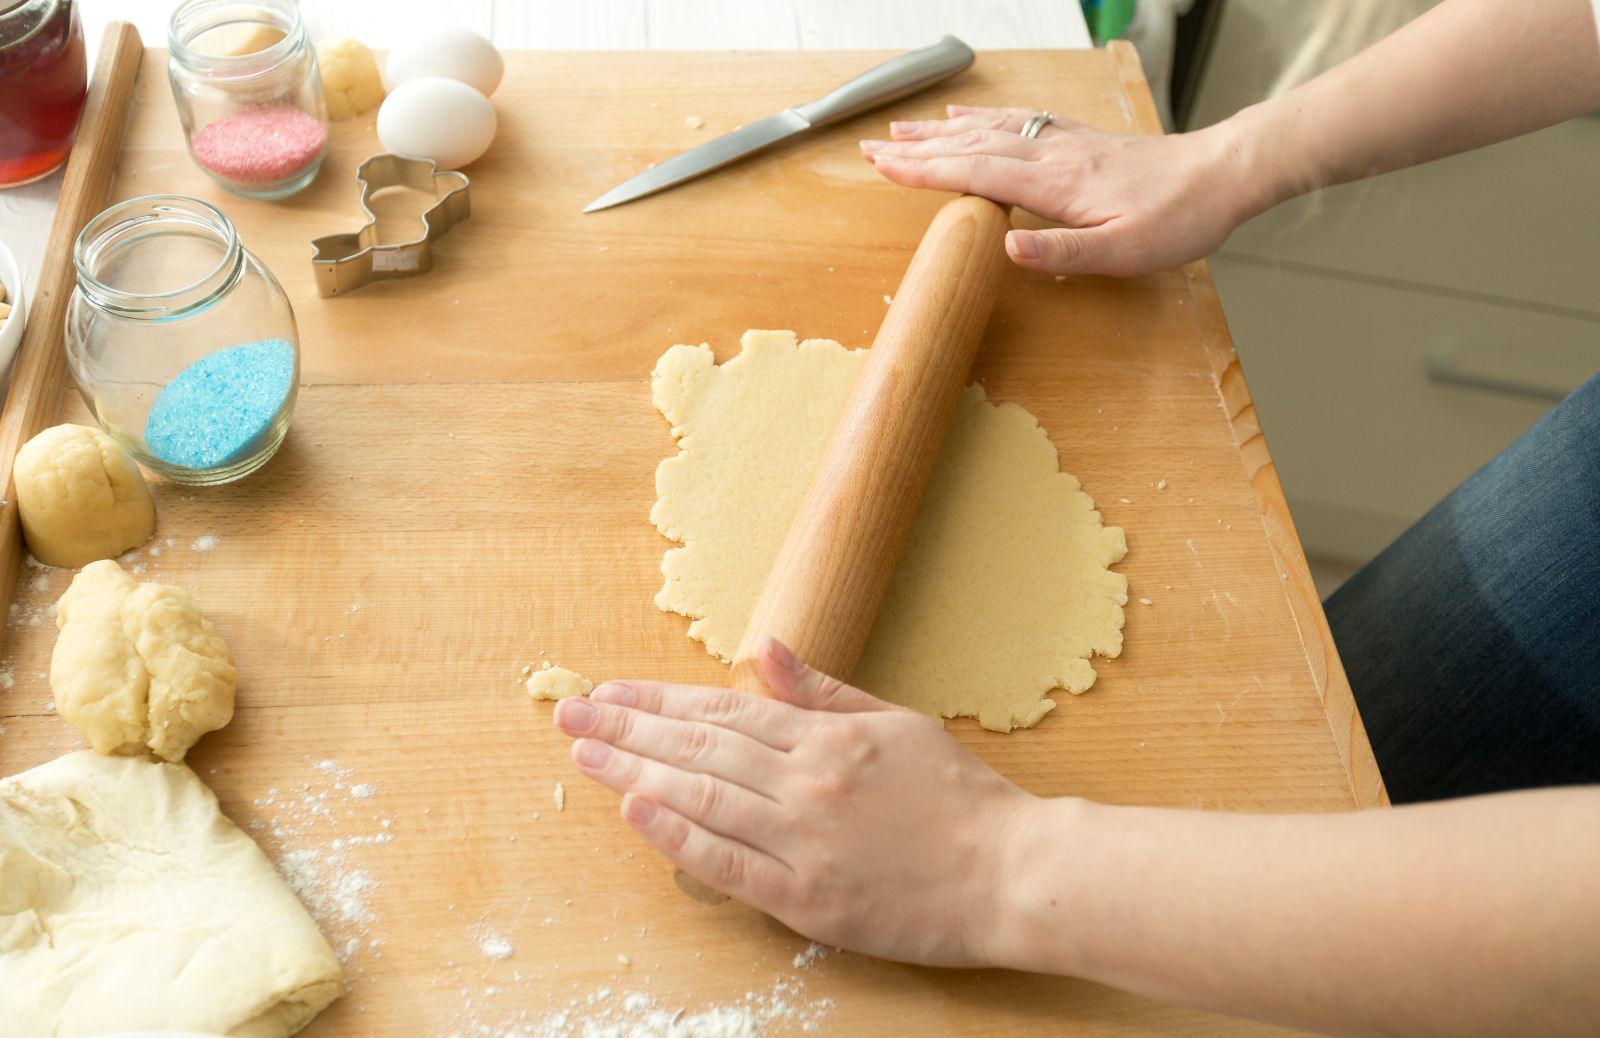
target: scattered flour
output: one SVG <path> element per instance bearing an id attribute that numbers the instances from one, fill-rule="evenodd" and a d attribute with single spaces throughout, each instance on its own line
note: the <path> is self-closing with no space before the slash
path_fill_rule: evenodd
<path id="1" fill-rule="evenodd" d="M 277 864 L 291 889 L 302 899 L 343 960 L 348 960 L 366 947 L 374 957 L 381 957 L 381 942 L 367 939 L 368 928 L 380 919 L 370 905 L 370 896 L 379 884 L 365 864 L 369 849 L 395 841 L 392 817 L 361 817 L 354 804 L 375 796 L 376 787 L 368 783 L 350 783 L 355 772 L 330 759 L 313 763 L 314 778 L 296 783 L 292 789 L 269 788 L 252 802 L 257 814 L 246 826 Z"/>
<path id="2" fill-rule="evenodd" d="M 468 1009 L 452 1023 L 456 1030 L 446 1032 L 448 1038 L 697 1038 L 761 1038 L 798 1032 L 815 1034 L 834 1007 L 833 1000 L 807 998 L 803 979 L 779 976 L 763 991 L 752 990 L 726 1003 L 695 1007 L 666 1005 L 663 995 L 637 990 L 618 992 L 606 984 L 552 1006 L 541 1017 L 525 1008 L 513 1009 L 513 1004 L 526 1004 L 526 999 L 507 1000 L 503 1010 L 495 1011 L 495 996 L 508 993 L 502 980 L 476 990 L 464 988 Z M 512 973 L 512 985 L 527 980 L 521 973 Z"/>
<path id="3" fill-rule="evenodd" d="M 215 549 L 219 539 L 214 535 L 207 534 L 196 538 L 191 545 L 192 550 L 198 553 L 204 553 L 209 552 Z"/>
<path id="4" fill-rule="evenodd" d="M 794 957 L 793 963 L 794 969 L 805 969 L 810 967 L 816 962 L 827 957 L 827 949 L 821 944 L 814 942 Z"/>
<path id="5" fill-rule="evenodd" d="M 509 940 L 492 930 L 485 930 L 482 934 L 479 941 L 479 949 L 484 956 L 492 960 L 501 961 L 511 958 L 516 950 Z"/>

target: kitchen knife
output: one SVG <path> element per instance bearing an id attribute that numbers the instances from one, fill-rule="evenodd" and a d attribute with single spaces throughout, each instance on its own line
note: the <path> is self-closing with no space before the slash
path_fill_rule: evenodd
<path id="1" fill-rule="evenodd" d="M 873 68 L 817 100 L 779 112 L 668 159 L 614 187 L 585 207 L 585 213 L 613 207 L 657 192 L 716 169 L 788 139 L 843 120 L 918 91 L 969 67 L 976 58 L 971 48 L 957 38 L 948 35 L 934 45 L 896 57 Z"/>

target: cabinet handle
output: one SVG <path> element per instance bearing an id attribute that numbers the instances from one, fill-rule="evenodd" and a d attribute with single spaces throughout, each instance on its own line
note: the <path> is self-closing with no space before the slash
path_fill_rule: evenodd
<path id="1" fill-rule="evenodd" d="M 1561 401 L 1577 386 L 1561 384 L 1555 379 L 1545 380 L 1506 373 L 1502 364 L 1494 364 L 1492 358 L 1484 362 L 1489 351 L 1466 351 L 1454 346 L 1432 345 L 1425 350 L 1424 365 L 1429 382 L 1436 384 L 1477 389 L 1543 401 Z"/>

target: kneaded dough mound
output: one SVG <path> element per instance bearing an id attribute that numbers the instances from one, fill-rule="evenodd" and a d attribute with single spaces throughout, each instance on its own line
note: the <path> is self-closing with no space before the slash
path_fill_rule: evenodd
<path id="1" fill-rule="evenodd" d="M 180 761 L 201 735 L 227 725 L 233 713 L 237 676 L 224 640 L 186 592 L 171 585 L 137 582 L 112 561 L 100 561 L 83 568 L 58 602 L 57 624 L 60 631 L 51 662 L 50 681 L 57 712 L 86 737 L 95 751 L 104 754 L 138 755 L 148 751 L 168 761 Z"/>
<path id="2" fill-rule="evenodd" d="M 14 477 L 20 516 L 29 549 L 38 560 L 50 566 L 77 567 L 101 559 L 107 559 L 145 543 L 154 532 L 155 514 L 151 493 L 137 465 L 119 444 L 100 430 L 67 423 L 47 429 L 30 439 L 15 456 Z"/>
<path id="3" fill-rule="evenodd" d="M 373 109 L 381 103 L 385 95 L 381 77 L 371 51 L 364 45 L 354 39 L 342 38 L 321 44 L 316 48 L 329 119 L 336 121 L 349 119 Z"/>
<path id="4" fill-rule="evenodd" d="M 8 1038 L 55 1038 L 135 1032 L 191 1032 L 247 1038 L 286 1038 L 301 1029 L 343 990 L 341 968 L 331 948 L 277 870 L 252 840 L 221 813 L 215 796 L 188 767 L 146 760 L 106 757 L 80 750 L 0 781 L 0 1032 Z"/>

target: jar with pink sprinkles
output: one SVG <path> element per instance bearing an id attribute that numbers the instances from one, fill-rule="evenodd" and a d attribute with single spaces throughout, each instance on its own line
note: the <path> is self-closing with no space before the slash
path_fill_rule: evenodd
<path id="1" fill-rule="evenodd" d="M 315 54 L 294 0 L 183 0 L 169 22 L 169 79 L 192 157 L 198 166 L 228 191 L 247 198 L 279 199 L 302 189 L 314 179 L 326 153 L 329 123 Z"/>

